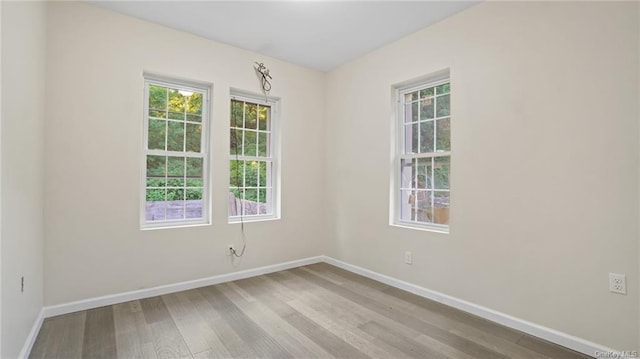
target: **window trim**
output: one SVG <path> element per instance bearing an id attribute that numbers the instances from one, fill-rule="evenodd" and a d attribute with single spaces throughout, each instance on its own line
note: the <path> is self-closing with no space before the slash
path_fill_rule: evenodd
<path id="1" fill-rule="evenodd" d="M 212 105 L 211 96 L 213 92 L 213 84 L 154 74 L 145 72 L 143 76 L 143 89 L 144 93 L 142 142 L 143 146 L 141 159 L 140 192 L 140 207 L 139 212 L 140 230 L 146 230 L 178 228 L 212 225 L 211 193 L 210 158 L 210 136 Z M 203 158 L 203 218 L 166 220 L 154 222 L 147 222 L 146 217 L 147 155 L 167 155 L 167 150 L 148 150 L 149 102 L 149 85 L 156 85 L 176 89 L 203 93 L 201 152 L 196 156 L 191 156 L 185 152 L 185 157 Z"/>
<path id="2" fill-rule="evenodd" d="M 401 166 L 401 160 L 409 158 L 415 158 L 434 157 L 433 153 L 423 154 L 404 154 L 405 145 L 404 126 L 404 103 L 403 96 L 407 93 L 413 92 L 423 88 L 434 87 L 446 83 L 451 83 L 451 78 L 449 70 L 447 69 L 436 72 L 430 75 L 392 86 L 393 112 L 392 119 L 393 123 L 392 156 L 392 164 L 390 186 L 390 220 L 389 225 L 397 227 L 446 234 L 450 233 L 450 224 L 446 225 L 433 223 L 420 223 L 411 221 L 401 220 L 401 215 L 400 190 L 402 181 Z M 447 156 L 452 159 L 452 150 L 444 152 L 436 152 L 440 155 Z M 451 186 L 448 192 L 451 193 Z"/>
<path id="3" fill-rule="evenodd" d="M 267 98 L 263 95 L 253 93 L 237 89 L 231 88 L 229 98 L 229 108 L 231 108 L 231 101 L 234 100 L 248 102 L 255 104 L 269 106 L 271 109 L 271 122 L 270 126 L 271 138 L 269 151 L 272 164 L 272 196 L 273 202 L 272 207 L 274 211 L 270 214 L 266 214 L 235 216 L 229 216 L 229 205 L 227 200 L 227 220 L 228 224 L 255 222 L 278 220 L 281 218 L 281 179 L 280 154 L 280 110 L 281 102 L 280 98 L 271 96 Z M 233 155 L 229 152 L 227 163 L 227 181 L 231 173 L 229 162 L 236 159 L 236 155 Z M 227 123 L 227 130 L 231 129 L 230 120 Z M 244 156 L 238 156 L 242 160 Z M 249 158 L 254 158 L 251 156 L 245 156 Z M 227 192 L 230 190 L 227 185 Z M 229 119 L 231 114 L 229 111 Z"/>

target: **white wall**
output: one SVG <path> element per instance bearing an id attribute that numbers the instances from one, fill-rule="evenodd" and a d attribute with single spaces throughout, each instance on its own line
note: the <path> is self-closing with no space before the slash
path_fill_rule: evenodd
<path id="1" fill-rule="evenodd" d="M 43 304 L 42 284 L 44 223 L 43 216 L 43 183 L 44 179 L 43 128 L 44 121 L 46 46 L 46 4 L 39 2 L 3 2 L 2 1 L 2 98 L 1 165 L 2 179 L 0 196 L 2 217 L 1 238 L 1 259 L 2 347 L 1 358 L 12 358 L 17 357 Z M 20 276 L 25 276 L 24 293 L 20 292 Z"/>
<path id="2" fill-rule="evenodd" d="M 331 71 L 327 78 L 326 178 L 331 196 L 327 210 L 333 243 L 329 253 L 339 259 L 610 347 L 630 350 L 638 347 L 638 60 L 638 3 L 600 3 L 486 2 Z M 391 115 L 391 85 L 450 67 L 452 86 L 452 162 L 451 233 L 447 235 L 393 227 L 388 225 Z M 627 274 L 629 295 L 608 293 L 608 271 Z M 413 250 L 414 265 L 403 263 L 404 250 Z"/>
<path id="3" fill-rule="evenodd" d="M 325 235 L 323 197 L 323 129 L 324 91 L 323 74 L 232 47 L 81 3 L 52 3 L 50 7 L 48 35 L 49 47 L 45 188 L 46 192 L 45 305 L 51 305 L 103 295 L 189 280 L 322 254 Z M 143 71 L 214 83 L 212 129 L 213 225 L 178 229 L 141 231 L 139 227 L 140 159 L 142 148 Z M 226 244 L 240 244 L 240 224 L 227 225 L 229 138 L 229 91 L 231 87 L 259 93 L 258 81 L 253 68 L 253 61 L 265 62 L 273 76 L 273 96 L 281 97 L 282 167 L 282 220 L 246 224 L 248 250 L 238 266 L 230 265 Z"/>

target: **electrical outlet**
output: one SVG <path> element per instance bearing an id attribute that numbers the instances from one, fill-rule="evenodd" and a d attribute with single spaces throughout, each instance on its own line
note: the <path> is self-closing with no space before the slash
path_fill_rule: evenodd
<path id="1" fill-rule="evenodd" d="M 405 263 L 408 264 L 412 264 L 412 252 L 410 251 L 406 251 L 405 254 Z"/>
<path id="2" fill-rule="evenodd" d="M 228 255 L 232 255 L 234 250 L 233 245 L 230 244 L 226 247 L 228 247 Z"/>
<path id="3" fill-rule="evenodd" d="M 623 274 L 609 273 L 609 290 L 614 293 L 625 294 L 627 294 L 626 285 L 626 276 Z"/>

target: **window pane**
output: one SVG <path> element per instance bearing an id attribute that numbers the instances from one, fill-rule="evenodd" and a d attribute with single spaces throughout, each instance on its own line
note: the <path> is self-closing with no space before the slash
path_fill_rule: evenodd
<path id="1" fill-rule="evenodd" d="M 432 177 L 432 158 L 420 158 L 415 161 L 416 165 L 414 169 L 414 182 L 412 186 L 413 188 L 424 189 L 432 189 L 433 184 Z"/>
<path id="2" fill-rule="evenodd" d="M 420 153 L 428 153 L 434 151 L 434 121 L 424 122 L 420 123 Z"/>
<path id="3" fill-rule="evenodd" d="M 185 102 L 186 104 L 185 98 L 178 90 L 174 89 L 169 89 L 169 99 L 168 108 L 169 112 L 174 114 L 179 117 L 175 119 L 184 119 L 185 107 Z M 172 119 L 171 114 L 170 114 L 170 118 Z"/>
<path id="4" fill-rule="evenodd" d="M 233 155 L 242 155 L 242 145 L 243 141 L 242 130 L 231 129 L 230 132 L 230 154 Z"/>
<path id="5" fill-rule="evenodd" d="M 248 129 L 257 129 L 257 104 L 245 103 L 245 125 L 244 127 Z"/>
<path id="6" fill-rule="evenodd" d="M 246 162 L 245 163 L 245 187 L 257 187 L 258 185 L 258 162 L 254 161 L 248 161 Z"/>
<path id="7" fill-rule="evenodd" d="M 418 153 L 418 143 L 419 123 L 405 125 L 405 153 Z"/>
<path id="8" fill-rule="evenodd" d="M 263 132 L 259 132 L 258 135 L 258 156 L 260 156 L 265 157 L 269 155 L 268 151 L 269 147 L 267 142 L 268 134 Z"/>
<path id="9" fill-rule="evenodd" d="M 201 144 L 202 126 L 194 124 L 186 123 L 186 152 L 201 152 Z"/>
<path id="10" fill-rule="evenodd" d="M 145 219 L 148 221 L 156 221 L 165 219 L 165 210 L 166 206 L 165 197 L 165 189 L 147 189 L 146 192 L 145 215 Z"/>
<path id="11" fill-rule="evenodd" d="M 450 167 L 450 156 L 444 157 L 434 157 L 434 171 L 435 189 L 449 189 L 450 187 L 449 183 Z"/>
<path id="12" fill-rule="evenodd" d="M 432 87 L 428 88 L 425 89 L 421 90 L 420 91 L 420 98 L 430 97 L 434 95 L 434 88 Z"/>
<path id="13" fill-rule="evenodd" d="M 449 225 L 449 208 L 450 207 L 449 200 L 449 192 L 435 192 L 434 201 L 434 206 L 432 216 L 431 216 L 433 223 Z"/>
<path id="14" fill-rule="evenodd" d="M 186 186 L 189 187 L 203 187 L 204 185 L 204 181 L 200 178 L 187 178 L 186 181 Z"/>
<path id="15" fill-rule="evenodd" d="M 146 183 L 146 187 L 148 188 L 155 187 L 165 187 L 166 185 L 166 179 L 163 177 L 160 178 L 156 177 L 147 177 Z"/>
<path id="16" fill-rule="evenodd" d="M 181 157 L 174 157 L 170 156 L 168 159 L 168 181 L 167 186 L 181 187 L 185 186 L 184 185 L 184 174 L 185 158 Z"/>
<path id="17" fill-rule="evenodd" d="M 261 162 L 263 161 L 259 162 L 259 183 L 260 187 L 265 187 L 270 185 L 267 181 L 268 175 L 267 171 L 268 167 L 270 169 L 270 162 L 268 166 L 267 162 Z"/>
<path id="18" fill-rule="evenodd" d="M 412 188 L 415 176 L 414 167 L 414 160 L 410 159 L 401 159 L 401 168 L 400 172 L 401 176 L 401 188 Z"/>
<path id="19" fill-rule="evenodd" d="M 244 214 L 247 215 L 257 215 L 258 213 L 258 205 L 257 198 L 258 196 L 257 189 L 246 189 L 245 194 L 244 208 L 245 210 Z"/>
<path id="20" fill-rule="evenodd" d="M 180 121 L 184 121 L 185 117 L 184 113 L 169 112 L 168 114 L 168 118 L 171 119 Z"/>
<path id="21" fill-rule="evenodd" d="M 443 119 L 436 120 L 437 135 L 436 151 L 450 151 L 451 147 L 450 142 L 450 119 L 449 118 Z"/>
<path id="22" fill-rule="evenodd" d="M 153 85 L 149 85 L 149 108 L 152 109 L 161 110 L 161 112 L 165 112 L 167 105 L 167 89 L 163 87 Z"/>
<path id="23" fill-rule="evenodd" d="M 419 104 L 418 102 L 415 102 L 411 103 L 405 104 L 405 122 L 415 122 L 419 120 Z"/>
<path id="24" fill-rule="evenodd" d="M 429 97 L 430 98 L 425 98 L 420 101 L 420 120 L 431 119 L 435 118 L 434 117 L 434 103 L 433 98 Z"/>
<path id="25" fill-rule="evenodd" d="M 449 93 L 450 91 L 450 83 L 445 83 L 447 84 L 443 84 L 436 87 L 436 94 L 442 94 Z"/>
<path id="26" fill-rule="evenodd" d="M 244 161 L 231 160 L 230 163 L 230 182 L 229 180 L 230 187 L 243 187 L 243 176 L 244 176 L 243 172 Z"/>
<path id="27" fill-rule="evenodd" d="M 148 149 L 156 149 L 165 150 L 165 142 L 166 120 L 161 120 L 149 119 L 148 138 Z"/>
<path id="28" fill-rule="evenodd" d="M 149 117 L 160 118 L 164 119 L 165 117 L 166 119 L 166 111 L 162 111 L 150 109 L 149 112 Z"/>
<path id="29" fill-rule="evenodd" d="M 415 92 L 405 94 L 405 102 L 409 102 L 414 101 L 418 99 L 419 94 L 417 91 Z"/>
<path id="30" fill-rule="evenodd" d="M 167 189 L 167 204 L 166 219 L 183 219 L 185 214 L 185 196 L 184 194 L 185 190 L 181 188 L 182 189 Z"/>
<path id="31" fill-rule="evenodd" d="M 266 214 L 270 213 L 270 210 L 268 210 L 267 201 L 267 189 L 262 188 L 258 190 L 258 210 L 259 214 Z"/>
<path id="32" fill-rule="evenodd" d="M 201 218 L 203 214 L 203 191 L 202 187 L 197 189 L 186 189 L 185 218 Z"/>
<path id="33" fill-rule="evenodd" d="M 147 177 L 165 177 L 166 171 L 166 156 L 161 156 L 147 155 Z"/>
<path id="34" fill-rule="evenodd" d="M 187 113 L 201 115 L 202 113 L 202 104 L 203 96 L 201 93 L 195 92 L 192 95 L 187 98 Z"/>
<path id="35" fill-rule="evenodd" d="M 429 215 L 431 204 L 431 198 L 432 194 L 431 191 L 423 190 L 401 190 L 401 220 L 418 222 L 423 223 L 431 223 Z"/>
<path id="36" fill-rule="evenodd" d="M 254 131 L 243 131 L 245 132 L 244 141 L 244 155 L 247 156 L 256 156 L 257 154 L 257 138 L 256 134 L 258 134 Z"/>
<path id="37" fill-rule="evenodd" d="M 196 122 L 200 122 L 202 121 L 202 117 L 199 115 L 197 115 L 187 114 L 187 121 Z"/>
<path id="38" fill-rule="evenodd" d="M 409 190 L 401 190 L 400 193 L 400 219 L 404 221 L 409 221 L 412 219 L 411 208 L 411 203 L 409 202 L 411 191 Z"/>
<path id="39" fill-rule="evenodd" d="M 437 116 L 440 117 L 449 116 L 450 114 L 450 95 L 446 95 L 438 97 L 436 99 Z"/>
<path id="40" fill-rule="evenodd" d="M 266 130 L 266 131 L 270 130 L 270 116 L 271 108 L 269 107 L 264 106 L 260 106 L 259 111 L 259 129 L 262 130 Z"/>
<path id="41" fill-rule="evenodd" d="M 243 125 L 243 102 L 234 100 L 231 100 L 231 108 L 230 123 L 230 127 L 236 127 L 241 128 Z"/>
<path id="42" fill-rule="evenodd" d="M 187 176 L 190 177 L 197 177 L 202 178 L 203 176 L 203 159 L 201 158 L 188 158 L 186 159 L 187 165 L 186 169 L 187 171 Z"/>
<path id="43" fill-rule="evenodd" d="M 184 149 L 184 124 L 182 123 L 168 121 L 167 151 L 178 151 L 182 152 Z"/>
<path id="44" fill-rule="evenodd" d="M 241 201 L 241 193 L 239 189 L 237 188 L 230 188 L 229 195 L 229 206 L 228 211 L 229 216 L 236 216 L 240 215 Z"/>

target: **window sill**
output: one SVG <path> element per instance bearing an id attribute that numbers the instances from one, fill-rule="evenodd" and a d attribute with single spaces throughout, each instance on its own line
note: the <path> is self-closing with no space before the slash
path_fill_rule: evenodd
<path id="1" fill-rule="evenodd" d="M 146 223 L 141 225 L 140 230 L 145 231 L 152 230 L 175 229 L 194 227 L 208 226 L 212 224 L 210 221 L 196 221 L 190 222 L 164 223 L 150 224 Z"/>
<path id="2" fill-rule="evenodd" d="M 236 217 L 228 218 L 228 224 L 238 224 L 244 222 L 244 223 L 257 222 L 261 222 L 279 220 L 281 216 L 270 215 L 268 216 L 250 216 L 248 217 L 246 216 L 241 219 L 240 217 Z"/>
<path id="3" fill-rule="evenodd" d="M 449 226 L 442 226 L 423 224 L 425 225 L 405 222 L 398 222 L 396 223 L 390 223 L 391 226 L 396 227 L 408 229 L 415 230 L 445 234 L 449 234 Z"/>

